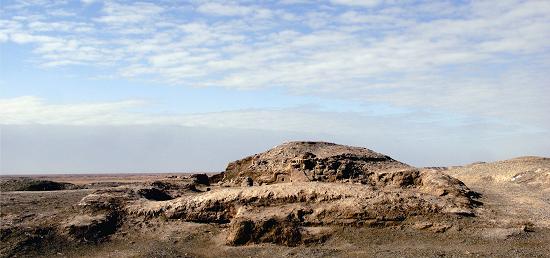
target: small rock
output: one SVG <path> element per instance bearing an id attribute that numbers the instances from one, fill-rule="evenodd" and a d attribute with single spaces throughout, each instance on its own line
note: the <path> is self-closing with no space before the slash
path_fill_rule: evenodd
<path id="1" fill-rule="evenodd" d="M 241 183 L 241 186 L 244 187 L 248 187 L 253 186 L 253 181 L 251 177 L 246 177 L 246 179 L 245 177 Z"/>
<path id="2" fill-rule="evenodd" d="M 446 224 L 435 224 L 429 228 L 429 231 L 436 233 L 443 233 L 445 232 L 452 227 L 452 225 Z"/>
<path id="3" fill-rule="evenodd" d="M 208 175 L 204 174 L 194 174 L 190 176 L 193 181 L 193 183 L 197 184 L 210 185 L 210 183 Z"/>
<path id="4" fill-rule="evenodd" d="M 226 242 L 228 245 L 242 245 L 250 243 L 271 243 L 280 244 L 288 246 L 295 246 L 302 243 L 302 235 L 298 224 L 294 222 L 282 219 L 274 218 L 267 218 L 259 220 L 239 219 L 232 222 Z"/>
<path id="5" fill-rule="evenodd" d="M 64 232 L 76 240 L 87 242 L 90 241 L 96 241 L 102 239 L 102 238 L 115 232 L 118 226 L 117 221 L 118 217 L 114 214 L 104 213 L 95 216 L 85 215 L 81 215 L 74 217 L 70 222 L 69 220 L 64 228 Z"/>
<path id="6" fill-rule="evenodd" d="M 421 230 L 426 229 L 433 226 L 434 225 L 430 222 L 421 222 L 414 224 L 412 227 L 416 229 Z"/>

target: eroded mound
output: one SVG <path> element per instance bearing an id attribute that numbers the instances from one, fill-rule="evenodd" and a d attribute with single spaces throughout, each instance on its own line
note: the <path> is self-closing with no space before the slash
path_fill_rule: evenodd
<path id="1" fill-rule="evenodd" d="M 0 191 L 6 192 L 7 191 L 47 191 L 64 190 L 68 190 L 78 188 L 74 184 L 62 182 L 58 182 L 46 180 L 39 180 L 31 178 L 22 177 L 18 178 L 10 178 L 0 179 Z"/>
<path id="2" fill-rule="evenodd" d="M 289 142 L 262 153 L 229 163 L 225 172 L 223 181 L 227 184 L 239 185 L 249 177 L 256 185 L 290 182 L 318 181 L 325 182 L 334 182 L 346 180 L 368 183 L 373 174 L 382 171 L 394 171 L 412 168 L 385 155 L 364 148 L 347 146 L 324 142 Z"/>
<path id="3" fill-rule="evenodd" d="M 338 145 L 329 143 L 291 142 L 262 153 L 229 164 L 221 186 L 215 184 L 203 191 L 188 189 L 185 194 L 170 193 L 177 198 L 156 198 L 169 188 L 158 183 L 152 188 L 97 192 L 84 198 L 79 204 L 84 211 L 89 210 L 90 215 L 107 214 L 109 209 L 116 210 L 117 218 L 134 219 L 151 219 L 156 217 L 202 223 L 229 224 L 226 244 L 233 245 L 267 242 L 286 245 L 294 245 L 325 240 L 330 233 L 327 227 L 346 225 L 388 226 L 404 223 L 410 218 L 419 217 L 434 224 L 448 216 L 473 216 L 475 203 L 471 198 L 472 193 L 461 181 L 434 170 L 419 170 L 368 149 Z M 195 184 L 204 185 L 208 176 L 201 181 L 194 177 Z M 88 229 L 87 223 L 81 228 Z"/>

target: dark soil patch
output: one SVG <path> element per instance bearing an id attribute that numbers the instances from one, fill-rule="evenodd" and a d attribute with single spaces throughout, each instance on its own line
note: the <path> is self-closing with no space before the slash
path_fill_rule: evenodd
<path id="1" fill-rule="evenodd" d="M 149 200 L 160 201 L 164 201 L 173 199 L 173 197 L 168 194 L 165 190 L 154 188 L 146 188 L 142 189 L 139 189 L 138 192 L 139 195 Z"/>
<path id="2" fill-rule="evenodd" d="M 79 188 L 75 185 L 70 183 L 49 181 L 50 180 L 40 180 L 29 178 L 21 177 L 23 178 L 16 178 L 2 179 L 0 182 L 0 191 L 4 192 L 13 191 L 44 191 L 67 190 L 75 189 Z"/>

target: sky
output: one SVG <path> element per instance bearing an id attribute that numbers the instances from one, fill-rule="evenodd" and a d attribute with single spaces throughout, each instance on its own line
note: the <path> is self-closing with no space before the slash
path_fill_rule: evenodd
<path id="1" fill-rule="evenodd" d="M 231 160 L 263 151 L 286 141 L 301 140 L 327 141 L 369 148 L 415 166 L 444 166 L 505 159 L 527 155 L 550 156 L 550 1 L 523 0 L 473 1 L 357 0 L 311 1 L 294 0 L 266 1 L 221 1 L 19 0 L 0 0 L 0 174 L 222 171 Z"/>

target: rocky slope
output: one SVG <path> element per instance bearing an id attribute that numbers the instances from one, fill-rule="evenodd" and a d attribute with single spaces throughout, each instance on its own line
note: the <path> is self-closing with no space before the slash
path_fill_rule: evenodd
<path id="1" fill-rule="evenodd" d="M 346 180 L 356 182 L 368 183 L 370 176 L 378 172 L 389 172 L 413 168 L 387 156 L 365 148 L 347 146 L 324 142 L 289 142 L 264 152 L 229 163 L 225 172 L 223 181 L 227 183 L 252 183 L 257 185 L 290 182 L 318 181 L 323 182 L 334 182 Z"/>
<path id="2" fill-rule="evenodd" d="M 487 163 L 481 162 L 459 167 L 452 167 L 441 171 L 461 180 L 474 190 L 482 194 L 482 199 L 485 204 L 483 208 L 478 210 L 478 215 L 485 220 L 501 226 L 523 224 L 545 227 L 550 227 L 550 158 L 540 157 L 521 157 L 512 159 Z"/>

